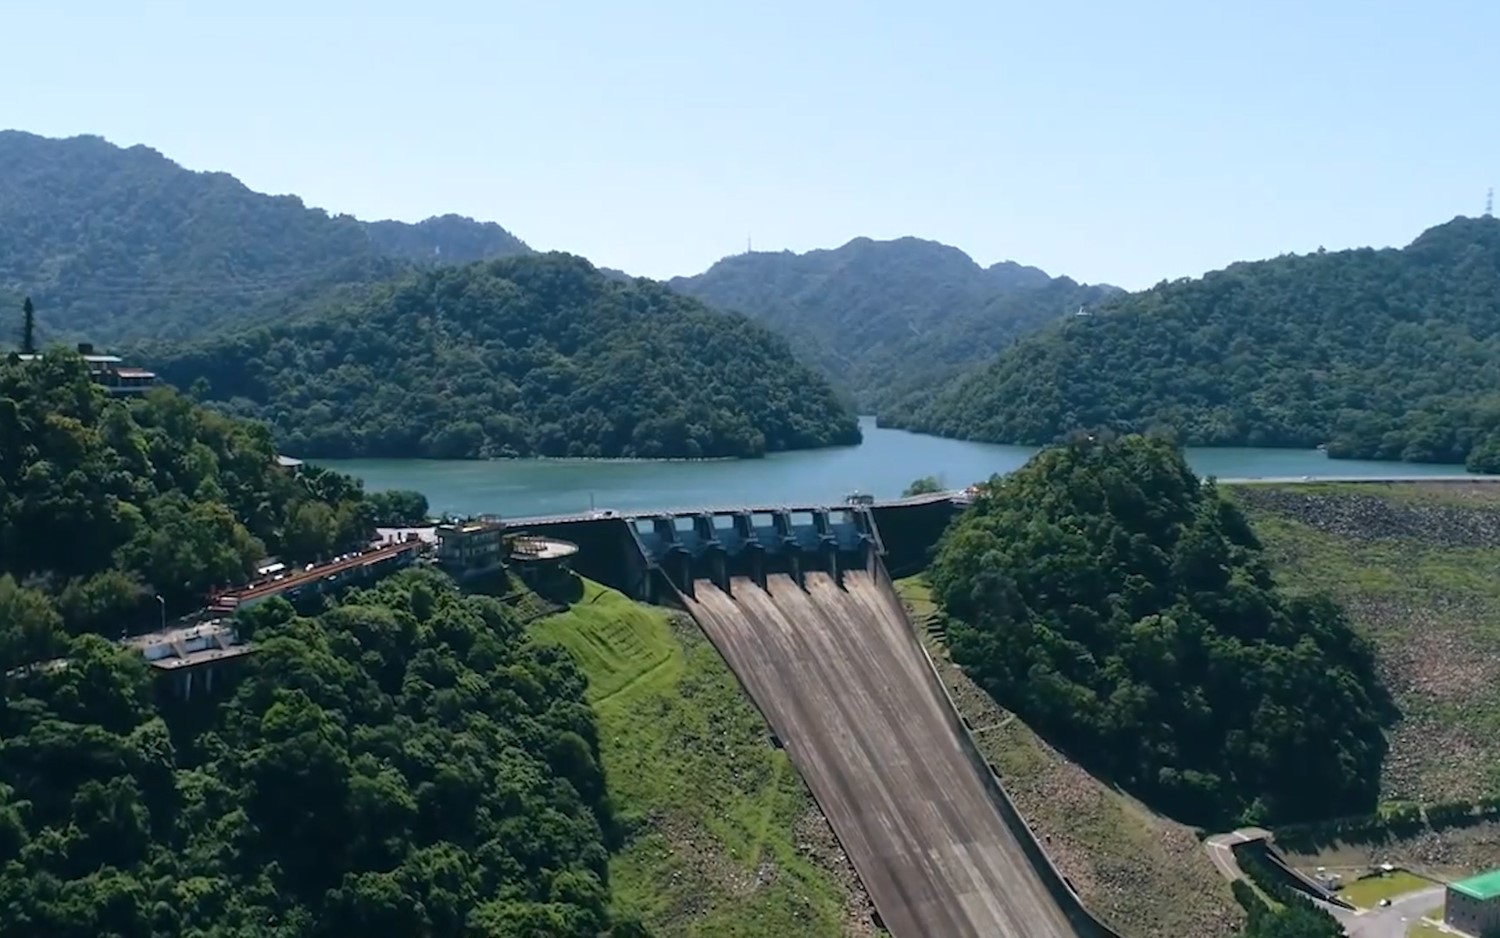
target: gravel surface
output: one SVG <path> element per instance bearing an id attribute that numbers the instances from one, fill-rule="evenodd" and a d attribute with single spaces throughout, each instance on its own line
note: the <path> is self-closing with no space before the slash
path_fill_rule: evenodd
<path id="1" fill-rule="evenodd" d="M 1152 813 L 1128 797 L 1110 789 L 1046 743 L 990 697 L 940 651 L 933 657 L 958 709 L 971 727 L 981 750 L 1001 768 L 1001 780 L 1020 813 L 1043 840 L 1045 849 L 1091 910 L 1128 938 L 1226 938 L 1237 933 L 1245 918 L 1192 829 Z"/>
<path id="2" fill-rule="evenodd" d="M 1361 844 L 1337 844 L 1315 853 L 1288 854 L 1289 858 L 1298 868 L 1309 869 L 1324 865 L 1330 869 L 1354 870 L 1389 861 L 1419 874 L 1445 880 L 1471 875 L 1477 871 L 1500 867 L 1500 822 L 1486 822 L 1465 827 L 1449 828 L 1439 831 L 1425 830 L 1412 836 Z"/>
<path id="3" fill-rule="evenodd" d="M 1243 486 L 1234 490 L 1235 498 L 1249 507 L 1285 516 L 1323 532 L 1357 541 L 1400 540 L 1447 548 L 1500 546 L 1500 512 L 1493 501 L 1483 501 L 1475 495 L 1475 506 L 1435 503 L 1429 504 L 1378 495 L 1308 492 L 1273 487 Z M 1492 499 L 1496 492 L 1493 487 L 1488 493 Z"/>
<path id="4" fill-rule="evenodd" d="M 1344 604 L 1353 623 L 1374 642 L 1380 674 L 1396 700 L 1402 719 L 1388 731 L 1389 749 L 1382 775 L 1382 796 L 1394 800 L 1438 801 L 1481 796 L 1500 788 L 1500 485 L 1454 483 L 1348 488 L 1330 491 L 1240 487 L 1233 494 L 1253 517 L 1286 519 L 1316 531 L 1319 537 L 1299 536 L 1297 527 L 1261 525 L 1282 583 L 1328 590 Z"/>
<path id="5" fill-rule="evenodd" d="M 875 938 L 888 934 L 874 924 L 874 907 L 858 876 L 826 818 L 815 806 L 800 818 L 794 830 L 798 850 L 823 868 L 831 872 L 849 894 L 845 906 L 844 934 L 849 938 Z"/>

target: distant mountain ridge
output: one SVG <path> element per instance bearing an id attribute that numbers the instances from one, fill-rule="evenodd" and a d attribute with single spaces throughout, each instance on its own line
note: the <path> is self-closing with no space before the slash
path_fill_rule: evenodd
<path id="1" fill-rule="evenodd" d="M 750 253 L 723 258 L 699 276 L 672 278 L 668 286 L 721 308 L 745 313 L 788 337 L 806 360 L 825 371 L 866 410 L 874 410 L 932 385 L 955 370 L 985 360 L 1018 336 L 1083 304 L 1095 303 L 1116 291 L 1111 287 L 1082 285 L 1009 260 L 983 268 L 959 248 L 911 236 L 883 242 L 861 236 L 838 248 L 805 252 Z"/>
<path id="2" fill-rule="evenodd" d="M 460 264 L 528 253 L 533 249 L 495 222 L 480 222 L 468 217 L 450 213 L 414 223 L 386 220 L 362 223 L 373 245 L 384 255 L 421 262 Z"/>
<path id="3" fill-rule="evenodd" d="M 146 146 L 118 147 L 97 136 L 51 139 L 19 131 L 0 131 L 0 304 L 9 309 L 25 294 L 36 300 L 40 335 L 45 339 L 77 337 L 107 342 L 156 337 L 181 337 L 273 317 L 318 290 L 370 283 L 400 274 L 410 263 L 457 263 L 529 253 L 527 245 L 498 225 L 447 214 L 414 224 L 391 221 L 366 222 L 308 207 L 298 197 L 257 194 L 225 172 L 191 172 Z"/>
<path id="4" fill-rule="evenodd" d="M 1461 217 L 1425 231 L 1404 249 L 1325 251 L 1232 265 L 1198 279 L 1167 282 L 1102 306 L 1097 315 L 1070 319 L 1021 340 L 988 365 L 952 382 L 924 400 L 881 417 L 884 423 L 928 433 L 1003 443 L 1046 444 L 1077 429 L 1169 430 L 1187 444 L 1311 447 L 1326 444 L 1332 456 L 1466 464 L 1477 471 L 1500 472 L 1500 219 Z"/>

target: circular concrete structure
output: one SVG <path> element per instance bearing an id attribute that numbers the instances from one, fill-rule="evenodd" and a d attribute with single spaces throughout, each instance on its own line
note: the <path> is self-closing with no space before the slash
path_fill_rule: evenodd
<path id="1" fill-rule="evenodd" d="M 562 561 L 576 554 L 579 549 L 577 544 L 559 539 L 530 535 L 521 535 L 513 538 L 510 543 L 510 561 L 522 563 L 542 563 Z"/>

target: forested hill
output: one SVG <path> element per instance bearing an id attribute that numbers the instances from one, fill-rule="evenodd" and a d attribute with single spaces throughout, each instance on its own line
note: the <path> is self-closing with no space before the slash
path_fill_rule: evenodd
<path id="1" fill-rule="evenodd" d="M 232 412 L 269 421 L 284 452 L 309 457 L 379 456 L 453 458 L 495 456 L 672 457 L 759 456 L 765 452 L 858 442 L 859 428 L 825 380 L 794 360 L 786 342 L 741 316 L 717 312 L 650 281 L 612 279 L 577 257 L 551 253 L 421 272 L 360 304 L 321 316 L 186 347 L 154 364 L 167 379 L 184 388 L 194 387 Z"/>
<path id="2" fill-rule="evenodd" d="M 39 335 L 44 339 L 86 339 L 102 343 L 134 338 L 193 335 L 278 314 L 306 295 L 338 284 L 362 284 L 393 276 L 409 261 L 464 261 L 526 252 L 526 246 L 499 226 L 447 215 L 415 225 L 387 221 L 370 224 L 307 207 L 297 197 L 256 194 L 227 173 L 192 173 L 147 147 L 119 148 L 96 136 L 51 139 L 16 131 L 0 131 L 0 308 L 15 309 L 22 295 L 32 295 L 39 311 Z"/>
<path id="3" fill-rule="evenodd" d="M 511 610 L 493 597 L 465 596 L 436 570 L 409 570 L 368 590 L 354 590 L 316 619 L 298 618 L 281 598 L 241 611 L 234 625 L 257 651 L 181 701 L 137 650 L 112 640 L 199 607 L 207 587 L 241 583 L 270 550 L 289 565 L 369 543 L 376 518 L 356 481 L 330 472 L 281 472 L 266 428 L 214 414 L 163 388 L 130 403 L 106 397 L 77 355 L 58 350 L 33 363 L 0 357 L 0 905 L 5 938 L 421 936 L 444 938 L 530 935 L 641 938 L 640 925 L 610 916 L 606 850 L 619 843 L 583 677 L 565 652 L 533 644 Z"/>
<path id="4" fill-rule="evenodd" d="M 448 214 L 413 224 L 389 220 L 363 223 L 365 230 L 376 249 L 388 256 L 407 259 L 415 262 L 457 264 L 527 253 L 531 250 L 526 244 L 498 224 L 478 222 L 462 215 Z"/>
<path id="5" fill-rule="evenodd" d="M 1006 262 L 983 268 L 957 248 L 912 237 L 883 242 L 860 237 L 837 249 L 804 253 L 751 253 L 725 258 L 700 275 L 671 280 L 671 287 L 722 308 L 746 313 L 790 338 L 806 360 L 827 372 L 865 408 L 879 410 L 888 402 L 931 385 L 962 366 L 981 361 L 1006 347 L 1016 336 L 1113 293 L 1110 287 L 1085 287 L 1064 278 L 1055 279 L 1037 268 Z"/>
<path id="6" fill-rule="evenodd" d="M 1163 438 L 1090 436 L 1044 450 L 1020 470 L 982 486 L 974 507 L 947 528 L 935 552 L 929 576 L 945 616 L 954 659 L 1004 706 L 1104 777 L 1179 819 L 1219 829 L 1238 823 L 1335 817 L 1372 810 L 1379 792 L 1380 765 L 1386 749 L 1382 730 L 1396 715 L 1368 643 L 1353 632 L 1342 609 L 1327 597 L 1282 591 L 1274 579 L 1253 529 L 1215 485 L 1199 483 L 1177 448 Z"/>
<path id="7" fill-rule="evenodd" d="M 1429 230 L 1404 249 L 1357 249 L 1238 264 L 1195 280 L 1179 280 L 1124 298 L 1094 316 L 1073 318 L 1018 343 L 986 367 L 891 421 L 913 429 L 966 438 L 1020 444 L 1045 444 L 1076 428 L 1172 429 L 1184 443 L 1206 445 L 1314 446 L 1327 443 L 1331 456 L 1464 463 L 1479 471 L 1500 471 L 1500 219 L 1462 217 Z"/>

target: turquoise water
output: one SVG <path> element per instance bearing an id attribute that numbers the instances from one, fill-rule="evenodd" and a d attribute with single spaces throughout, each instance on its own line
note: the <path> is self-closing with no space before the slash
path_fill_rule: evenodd
<path id="1" fill-rule="evenodd" d="M 858 446 L 773 455 L 764 459 L 699 462 L 649 462 L 558 460 L 451 461 L 429 460 L 323 460 L 318 463 L 362 478 L 369 490 L 412 489 L 425 493 L 434 512 L 464 514 L 491 512 L 512 516 L 564 514 L 596 507 L 620 510 L 833 502 L 858 489 L 880 498 L 895 497 L 915 478 L 933 474 L 953 489 L 1020 467 L 1036 448 L 963 442 L 875 427 L 873 417 L 862 420 L 865 441 Z M 1328 459 L 1318 450 L 1235 448 L 1189 449 L 1188 458 L 1197 472 L 1222 478 L 1333 477 L 1408 475 L 1463 475 L 1461 466 Z"/>

